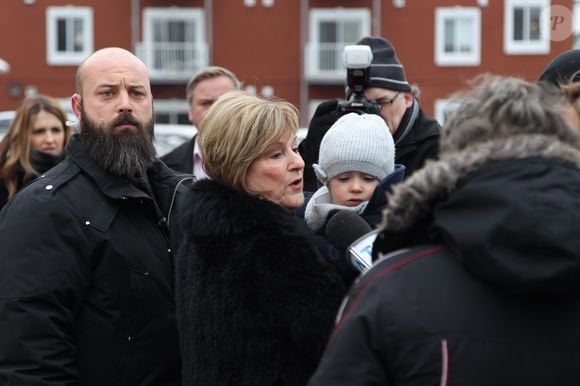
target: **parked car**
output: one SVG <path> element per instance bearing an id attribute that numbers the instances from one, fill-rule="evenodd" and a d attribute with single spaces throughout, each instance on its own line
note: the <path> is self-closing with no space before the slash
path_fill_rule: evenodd
<path id="1" fill-rule="evenodd" d="M 167 153 L 191 138 L 197 132 L 196 128 L 190 125 L 168 124 L 155 124 L 155 144 L 157 151 L 157 156 L 159 157 Z M 297 134 L 298 142 L 302 141 L 306 136 L 307 132 L 307 128 L 300 128 Z"/>
<path id="2" fill-rule="evenodd" d="M 155 142 L 154 142 L 157 152 L 157 156 L 160 157 L 169 152 L 194 136 L 197 130 L 194 126 L 190 125 L 168 124 L 155 124 Z"/>
<path id="3" fill-rule="evenodd" d="M 0 139 L 3 138 L 6 133 L 7 132 L 11 122 L 15 115 L 15 111 L 2 111 L 4 112 L 0 112 Z"/>
<path id="4" fill-rule="evenodd" d="M 159 157 L 167 153 L 192 137 L 196 132 L 196 128 L 191 125 L 169 124 L 155 124 L 155 145 L 157 152 L 157 156 Z M 15 115 L 15 111 L 4 111 L 0 113 L 0 139 L 5 135 L 11 122 Z M 78 122 L 76 116 L 70 112 L 68 115 L 70 125 L 77 128 Z M 299 142 L 305 138 L 307 132 L 307 128 L 300 128 L 298 132 L 298 140 Z"/>
<path id="5" fill-rule="evenodd" d="M 158 156 L 160 156 L 168 152 L 190 138 L 195 134 L 196 130 L 193 126 L 189 125 L 155 124 L 155 131 L 156 137 L 155 144 Z M 4 111 L 0 112 L 0 139 L 2 139 L 8 130 L 11 122 L 15 116 L 15 111 L 11 110 L 12 111 Z M 74 114 L 70 113 L 68 115 L 68 121 L 71 126 L 76 128 L 78 124 L 78 120 Z"/>

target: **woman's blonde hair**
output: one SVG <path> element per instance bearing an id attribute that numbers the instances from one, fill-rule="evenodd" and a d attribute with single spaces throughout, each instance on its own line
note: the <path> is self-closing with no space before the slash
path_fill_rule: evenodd
<path id="1" fill-rule="evenodd" d="M 246 177 L 248 170 L 254 161 L 269 151 L 275 145 L 286 140 L 295 134 L 298 128 L 298 116 L 297 109 L 290 103 L 279 100 L 269 100 L 238 91 L 234 91 L 223 95 L 212 105 L 199 128 L 198 136 L 205 172 L 214 180 L 243 191 L 247 191 Z"/>
<path id="2" fill-rule="evenodd" d="M 36 117 L 40 111 L 45 111 L 53 115 L 59 119 L 63 126 L 65 134 L 65 146 L 72 134 L 72 130 L 67 123 L 67 116 L 57 100 L 51 97 L 43 95 L 35 95 L 37 96 L 27 97 L 18 108 L 15 115 L 5 136 L 0 143 L 0 177 L 4 182 L 8 191 L 8 197 L 13 196 L 18 190 L 19 175 L 19 170 L 24 170 L 24 177 L 27 178 L 39 175 L 30 162 L 30 139 Z"/>

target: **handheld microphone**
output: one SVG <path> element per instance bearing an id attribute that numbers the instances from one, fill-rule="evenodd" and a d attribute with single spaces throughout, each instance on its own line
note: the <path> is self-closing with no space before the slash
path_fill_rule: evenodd
<path id="1" fill-rule="evenodd" d="M 372 250 L 373 244 L 379 232 L 379 229 L 375 229 L 362 236 L 350 245 L 348 249 L 351 264 L 361 272 L 363 272 L 371 268 L 373 263 L 372 256 Z"/>
<path id="2" fill-rule="evenodd" d="M 378 230 L 373 230 L 363 218 L 354 212 L 346 211 L 340 211 L 329 220 L 326 226 L 325 235 L 332 245 L 345 255 L 347 261 L 351 267 L 360 272 L 364 271 L 372 266 L 372 245 L 378 233 Z"/>

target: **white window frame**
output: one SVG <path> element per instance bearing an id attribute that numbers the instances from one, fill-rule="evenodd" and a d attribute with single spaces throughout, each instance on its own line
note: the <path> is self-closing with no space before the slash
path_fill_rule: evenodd
<path id="1" fill-rule="evenodd" d="M 475 7 L 438 7 L 435 11 L 435 64 L 439 66 L 479 66 L 481 62 L 481 13 L 479 8 Z M 472 35 L 472 41 L 470 42 L 471 52 L 445 52 L 445 22 L 451 19 L 456 23 L 454 28 L 457 28 L 457 22 L 460 20 L 469 19 Z"/>
<path id="2" fill-rule="evenodd" d="M 52 6 L 47 8 L 46 13 L 46 36 L 47 58 L 47 63 L 51 65 L 78 65 L 88 56 L 93 52 L 93 9 L 89 7 L 63 6 Z M 58 42 L 58 29 L 57 24 L 58 20 L 63 18 L 70 19 L 82 19 L 82 45 L 83 49 L 80 51 L 72 51 L 60 52 L 57 50 Z"/>
<path id="3" fill-rule="evenodd" d="M 341 23 L 339 22 L 354 21 L 360 23 L 361 31 L 361 35 L 357 40 L 365 36 L 371 36 L 371 14 L 369 8 L 312 8 L 309 14 L 309 41 L 306 46 L 305 59 L 305 72 L 306 78 L 310 80 L 321 81 L 335 84 L 344 82 L 346 78 L 346 70 L 341 59 L 337 68 L 333 71 L 324 71 L 320 70 L 319 55 L 320 44 L 319 40 L 321 23 L 327 21 Z M 347 44 L 355 44 L 356 42 L 336 42 L 343 46 Z"/>
<path id="4" fill-rule="evenodd" d="M 143 8 L 143 41 L 137 49 L 138 54 L 147 65 L 150 70 L 152 81 L 161 79 L 165 81 L 186 81 L 197 70 L 208 65 L 208 59 L 207 44 L 205 30 L 205 19 L 203 10 L 199 8 L 187 7 L 173 7 L 169 8 L 151 7 Z M 153 23 L 160 20 L 167 21 L 176 21 L 193 22 L 193 26 L 195 30 L 195 36 L 199 38 L 190 44 L 194 45 L 198 54 L 193 60 L 191 68 L 183 69 L 159 68 L 155 66 L 154 34 Z"/>
<path id="5" fill-rule="evenodd" d="M 573 6 L 573 19 L 574 39 L 574 43 L 573 48 L 577 49 L 580 48 L 580 1 L 576 0 L 575 0 Z"/>
<path id="6" fill-rule="evenodd" d="M 551 0 L 504 0 L 504 53 L 511 55 L 546 54 L 550 52 L 550 22 L 549 17 L 540 17 L 540 38 L 534 41 L 528 40 L 516 41 L 512 38 L 514 34 L 513 14 L 516 7 L 522 7 L 527 9 L 534 8 L 540 8 L 541 12 L 549 12 Z M 525 24 L 529 21 L 526 17 Z"/>

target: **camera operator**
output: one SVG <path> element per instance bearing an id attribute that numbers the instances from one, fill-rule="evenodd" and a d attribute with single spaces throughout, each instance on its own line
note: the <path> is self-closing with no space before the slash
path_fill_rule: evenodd
<path id="1" fill-rule="evenodd" d="M 378 113 L 385 121 L 394 137 L 396 149 L 396 158 L 395 163 L 406 165 L 406 178 L 416 170 L 422 167 L 426 160 L 437 157 L 440 126 L 437 121 L 425 115 L 406 78 L 404 70 L 396 55 L 395 49 L 389 41 L 380 37 L 365 37 L 356 44 L 370 46 L 372 53 L 372 61 L 368 69 L 369 75 L 367 84 L 363 92 L 364 97 L 372 104 L 378 105 Z M 312 164 L 318 161 L 319 148 L 322 138 L 326 132 L 342 113 L 349 111 L 336 100 L 322 102 L 318 107 L 310 123 L 307 137 L 300 143 L 299 150 L 306 164 L 304 175 L 304 191 L 313 191 L 317 190 L 317 181 L 312 168 Z M 354 94 L 351 88 L 347 87 L 346 94 L 347 100 L 351 100 Z M 359 111 L 360 113 L 373 111 Z"/>

